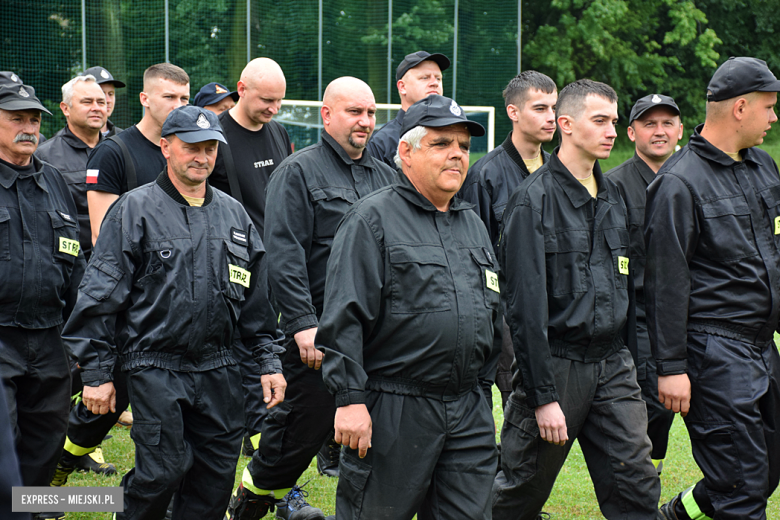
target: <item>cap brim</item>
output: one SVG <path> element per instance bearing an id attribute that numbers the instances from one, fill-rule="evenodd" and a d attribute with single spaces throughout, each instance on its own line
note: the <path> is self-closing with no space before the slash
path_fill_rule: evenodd
<path id="1" fill-rule="evenodd" d="M 115 79 L 109 79 L 107 80 L 97 81 L 98 84 L 113 83 L 116 88 L 122 88 L 127 87 L 125 83 Z"/>
<path id="2" fill-rule="evenodd" d="M 454 117 L 452 118 L 438 118 L 430 122 L 419 122 L 417 126 L 436 128 L 446 127 L 451 125 L 462 124 L 466 125 L 469 131 L 471 136 L 478 137 L 484 136 L 486 132 L 483 126 L 476 122 L 468 120 L 464 121 L 463 119 Z"/>
<path id="3" fill-rule="evenodd" d="M 233 101 L 237 103 L 239 101 L 240 97 L 237 91 L 235 91 L 230 93 L 230 97 L 234 100 Z"/>
<path id="4" fill-rule="evenodd" d="M 21 100 L 13 99 L 15 100 L 10 100 L 4 103 L 0 104 L 0 109 L 9 111 L 18 110 L 39 110 L 48 114 L 51 115 L 53 114 L 41 104 L 38 102 L 31 100 Z"/>
<path id="5" fill-rule="evenodd" d="M 757 90 L 759 92 L 780 92 L 780 80 L 776 80 L 776 81 L 766 86 L 764 86 Z"/>
<path id="6" fill-rule="evenodd" d="M 209 129 L 204 129 L 204 130 L 185 132 L 176 132 L 168 135 L 175 135 L 181 140 L 187 143 L 196 143 L 215 140 L 225 143 L 227 143 L 222 133 L 218 131 Z"/>

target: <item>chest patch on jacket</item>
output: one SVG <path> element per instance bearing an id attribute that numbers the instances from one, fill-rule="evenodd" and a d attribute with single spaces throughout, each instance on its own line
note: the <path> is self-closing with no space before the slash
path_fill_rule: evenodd
<path id="1" fill-rule="evenodd" d="M 74 256 L 78 256 L 80 247 L 79 242 L 76 240 L 69 239 L 65 237 L 59 237 L 59 252 L 65 253 Z"/>
<path id="2" fill-rule="evenodd" d="M 489 270 L 485 270 L 486 278 L 486 284 L 488 288 L 498 293 L 500 293 L 498 278 L 497 274 Z"/>
<path id="3" fill-rule="evenodd" d="M 248 245 L 247 234 L 245 231 L 235 228 L 231 228 L 231 237 L 232 241 L 241 245 L 246 246 Z"/>
<path id="4" fill-rule="evenodd" d="M 774 234 L 776 235 L 780 234 L 780 216 L 779 216 L 775 218 L 774 225 Z"/>
<path id="5" fill-rule="evenodd" d="M 627 275 L 629 274 L 629 259 L 625 257 L 621 256 L 618 256 L 618 269 L 620 274 Z"/>
<path id="6" fill-rule="evenodd" d="M 251 273 L 243 268 L 230 264 L 228 264 L 229 268 L 230 282 L 238 284 L 243 286 L 249 289 L 250 283 Z"/>

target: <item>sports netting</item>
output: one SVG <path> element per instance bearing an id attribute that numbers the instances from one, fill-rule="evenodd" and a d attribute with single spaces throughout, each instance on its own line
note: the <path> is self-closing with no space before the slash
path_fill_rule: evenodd
<path id="1" fill-rule="evenodd" d="M 111 71 L 114 77 L 127 83 L 127 88 L 117 90 L 117 104 L 111 121 L 123 128 L 138 122 L 142 114 L 138 99 L 144 70 L 152 64 L 168 61 L 184 68 L 190 76 L 192 97 L 207 82 L 218 81 L 233 89 L 247 60 L 265 55 L 277 61 L 286 73 L 288 99 L 318 100 L 329 81 L 343 75 L 357 76 L 370 84 L 378 103 L 399 103 L 394 71 L 405 55 L 421 49 L 446 54 L 454 65 L 444 73 L 444 94 L 453 97 L 462 105 L 496 106 L 496 140 L 499 144 L 511 127 L 503 114 L 502 90 L 518 70 L 518 0 L 362 0 L 326 0 L 302 2 L 263 0 L 5 0 L 0 3 L 0 70 L 12 70 L 33 88 L 55 117 L 45 117 L 41 131 L 50 136 L 66 123 L 59 108 L 61 85 L 87 67 L 99 65 Z M 485 141 L 473 143 L 475 151 L 484 151 Z M 380 113 L 378 124 L 383 124 L 391 112 Z"/>

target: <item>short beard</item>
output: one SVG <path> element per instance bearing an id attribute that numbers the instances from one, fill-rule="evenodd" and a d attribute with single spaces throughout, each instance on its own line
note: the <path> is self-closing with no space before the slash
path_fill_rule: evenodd
<path id="1" fill-rule="evenodd" d="M 13 143 L 26 142 L 31 142 L 36 145 L 38 144 L 38 138 L 34 134 L 20 133 L 14 138 Z"/>
<path id="2" fill-rule="evenodd" d="M 348 141 L 350 145 L 359 150 L 364 148 L 366 147 L 366 143 L 364 143 L 360 144 L 355 142 L 352 138 L 351 133 L 348 137 Z"/>

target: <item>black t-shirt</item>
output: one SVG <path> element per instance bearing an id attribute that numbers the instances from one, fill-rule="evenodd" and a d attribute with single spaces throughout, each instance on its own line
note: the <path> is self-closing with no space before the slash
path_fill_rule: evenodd
<path id="1" fill-rule="evenodd" d="M 106 139 L 98 145 L 88 159 L 87 168 L 87 191 L 95 190 L 120 195 L 128 191 L 127 178 L 125 168 L 125 158 L 119 145 L 110 139 Z M 160 147 L 147 139 L 135 125 L 120 133 L 116 137 L 122 140 L 127 147 L 135 166 L 137 181 L 139 186 L 155 181 L 157 177 L 167 166 L 167 162 L 161 152 Z"/>
<path id="2" fill-rule="evenodd" d="M 244 205 L 246 210 L 262 237 L 264 232 L 265 200 L 266 187 L 271 174 L 286 157 L 293 153 L 289 137 L 283 126 L 275 121 L 264 124 L 259 131 L 250 131 L 239 125 L 230 115 L 228 110 L 218 116 L 226 138 L 229 144 Z M 225 148 L 220 144 L 214 170 L 209 179 L 211 185 L 231 195 L 223 155 Z"/>

